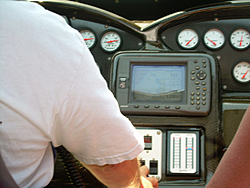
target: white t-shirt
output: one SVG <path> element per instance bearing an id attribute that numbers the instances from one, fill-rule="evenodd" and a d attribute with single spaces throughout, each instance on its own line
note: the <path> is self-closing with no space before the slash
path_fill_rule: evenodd
<path id="1" fill-rule="evenodd" d="M 36 188 L 46 186 L 50 181 L 53 175 L 53 156 L 50 141 L 56 147 L 62 145 L 68 149 L 77 159 L 85 163 L 101 165 L 118 163 L 135 158 L 143 149 L 143 141 L 141 137 L 127 118 L 121 114 L 117 103 L 100 73 L 98 67 L 78 32 L 67 25 L 63 18 L 44 9 L 35 3 L 19 1 L 15 2 L 1 0 L 0 5 L 0 119 L 0 147 L 3 158 L 9 170 L 18 184 L 22 187 L 32 187 Z"/>

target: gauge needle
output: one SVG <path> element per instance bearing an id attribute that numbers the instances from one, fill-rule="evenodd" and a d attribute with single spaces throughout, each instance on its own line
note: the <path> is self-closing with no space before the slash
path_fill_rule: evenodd
<path id="1" fill-rule="evenodd" d="M 243 45 L 242 44 L 243 36 L 242 34 L 239 46 Z"/>
<path id="2" fill-rule="evenodd" d="M 243 80 L 249 71 L 249 68 L 243 76 L 242 78 Z"/>
<path id="3" fill-rule="evenodd" d="M 208 40 L 213 44 L 216 46 L 217 44 L 213 41 L 207 38 L 207 40 Z"/>
<path id="4" fill-rule="evenodd" d="M 186 43 L 186 46 L 190 44 L 189 43 L 196 37 L 194 37 Z"/>
<path id="5" fill-rule="evenodd" d="M 93 38 L 85 38 L 84 41 L 95 39 Z"/>
<path id="6" fill-rule="evenodd" d="M 118 40 L 110 40 L 112 41 L 107 41 L 107 43 L 110 43 L 120 41 Z"/>

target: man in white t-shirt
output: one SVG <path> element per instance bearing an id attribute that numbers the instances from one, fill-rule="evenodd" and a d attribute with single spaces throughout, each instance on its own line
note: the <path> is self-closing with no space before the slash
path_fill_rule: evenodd
<path id="1" fill-rule="evenodd" d="M 35 3 L 20 1 L 0 1 L 0 8 L 0 118 L 0 152 L 9 171 L 19 186 L 33 188 L 44 187 L 49 183 L 53 175 L 53 155 L 50 141 L 56 147 L 62 145 L 80 161 L 101 181 L 109 187 L 141 187 L 141 180 L 148 181 L 140 177 L 136 156 L 143 150 L 143 140 L 128 119 L 120 113 L 118 105 L 101 74 L 94 60 L 78 32 L 67 25 L 63 18 L 46 10 Z M 159 187 L 156 179 L 149 179 L 155 187 Z M 145 188 L 149 186 L 143 183 Z M 146 175 L 145 171 L 142 175 Z"/>

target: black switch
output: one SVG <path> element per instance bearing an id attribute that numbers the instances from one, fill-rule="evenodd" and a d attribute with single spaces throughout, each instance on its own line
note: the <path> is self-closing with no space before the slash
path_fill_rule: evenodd
<path id="1" fill-rule="evenodd" d="M 140 160 L 141 166 L 144 166 L 145 164 L 145 160 Z"/>
<path id="2" fill-rule="evenodd" d="M 156 175 L 158 174 L 158 161 L 156 160 L 150 160 L 150 165 L 149 172 L 150 170 L 149 174 Z"/>

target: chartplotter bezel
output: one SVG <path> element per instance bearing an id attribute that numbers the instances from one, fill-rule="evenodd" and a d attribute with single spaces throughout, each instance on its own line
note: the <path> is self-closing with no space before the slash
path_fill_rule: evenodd
<path id="1" fill-rule="evenodd" d="M 214 61 L 213 57 L 208 54 L 200 53 L 128 53 L 121 53 L 114 56 L 111 69 L 111 78 L 110 82 L 111 86 L 111 90 L 114 94 L 119 104 L 120 109 L 122 113 L 127 114 L 156 115 L 176 115 L 199 116 L 205 116 L 210 113 L 211 93 L 211 61 Z"/>

